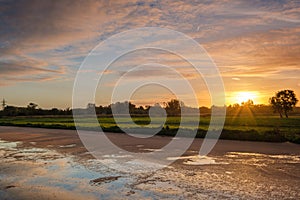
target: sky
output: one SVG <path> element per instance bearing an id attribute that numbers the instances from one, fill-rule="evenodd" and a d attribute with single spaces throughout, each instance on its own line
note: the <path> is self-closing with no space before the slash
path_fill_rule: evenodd
<path id="1" fill-rule="evenodd" d="M 98 44 L 119 33 L 137 28 L 150 27 L 165 28 L 183 33 L 190 37 L 200 44 L 206 51 L 218 68 L 224 84 L 226 100 L 226 104 L 239 103 L 249 97 L 257 104 L 268 104 L 268 99 L 277 91 L 283 89 L 293 89 L 298 97 L 300 96 L 300 1 L 269 0 L 237 1 L 135 1 L 43 1 L 12 1 L 0 0 L 0 97 L 6 100 L 8 105 L 26 106 L 30 102 L 34 102 L 44 108 L 64 108 L 71 107 L 73 86 L 76 75 L 82 63 L 86 57 Z M 120 79 L 126 74 L 123 89 L 127 87 L 140 79 L 149 80 L 167 79 L 179 87 L 182 79 L 161 66 L 147 63 L 137 70 L 131 73 L 127 73 L 129 69 L 123 65 L 134 58 L 142 64 L 144 57 L 154 58 L 162 57 L 161 61 L 163 65 L 168 65 L 179 71 L 197 90 L 196 94 L 199 105 L 209 106 L 211 101 L 204 79 L 195 75 L 188 63 L 182 64 L 184 61 L 169 53 L 154 51 L 142 51 L 120 60 L 104 72 L 104 82 L 100 83 L 96 93 L 95 104 L 105 104 L 110 102 L 111 92 L 115 86 L 111 81 Z M 156 85 L 137 89 L 131 98 L 133 102 L 139 105 L 167 101 L 175 95 L 166 87 Z M 187 97 L 186 104 L 195 106 Z M 186 96 L 192 96 L 187 92 Z"/>

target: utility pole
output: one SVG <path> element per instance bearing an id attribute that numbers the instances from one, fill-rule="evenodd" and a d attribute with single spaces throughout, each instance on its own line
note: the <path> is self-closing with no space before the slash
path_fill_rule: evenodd
<path id="1" fill-rule="evenodd" d="M 3 110 L 4 110 L 6 106 L 6 102 L 4 98 L 3 98 L 2 102 L 2 106 Z"/>

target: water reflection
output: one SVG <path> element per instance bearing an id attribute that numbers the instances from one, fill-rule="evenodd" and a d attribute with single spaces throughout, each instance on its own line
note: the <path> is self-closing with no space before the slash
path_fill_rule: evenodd
<path id="1" fill-rule="evenodd" d="M 100 187 L 95 187 L 95 184 L 91 184 L 91 180 L 104 179 L 110 179 L 110 177 L 115 177 L 117 172 L 109 170 L 103 166 L 93 166 L 93 160 L 87 160 L 86 164 L 84 165 L 79 162 L 76 162 L 74 157 L 61 154 L 56 151 L 42 148 L 23 148 L 21 142 L 8 142 L 0 140 L 0 150 L 1 156 L 0 167 L 1 187 L 0 194 L 1 198 L 14 199 L 38 199 L 43 198 L 74 199 L 100 199 L 115 196 L 117 191 L 120 192 L 126 183 L 130 182 L 129 178 L 120 174 L 118 179 L 113 179 Z M 131 190 L 128 187 L 127 191 L 124 190 L 125 195 Z M 90 165 L 92 169 L 88 169 Z"/>
<path id="2" fill-rule="evenodd" d="M 60 153 L 55 150 L 43 148 L 29 147 L 24 146 L 21 142 L 7 142 L 0 139 L 0 199 L 121 199 L 208 199 L 218 199 L 222 198 L 237 199 L 276 199 L 283 198 L 300 199 L 300 195 L 297 187 L 300 183 L 300 155 L 272 155 L 243 152 L 229 152 L 222 156 L 209 157 L 189 156 L 184 156 L 177 158 L 167 158 L 177 160 L 173 166 L 162 169 L 153 173 L 145 173 L 141 171 L 129 171 L 125 173 L 108 168 L 103 163 L 108 162 L 118 165 L 118 160 L 127 155 L 106 155 L 103 160 L 87 159 Z M 133 164 L 145 165 L 149 167 L 153 164 L 141 161 Z M 76 146 L 72 144 L 58 147 L 59 148 L 71 148 Z"/>

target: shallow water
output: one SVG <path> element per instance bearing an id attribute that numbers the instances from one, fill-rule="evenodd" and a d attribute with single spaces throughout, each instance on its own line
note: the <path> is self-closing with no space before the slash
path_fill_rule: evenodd
<path id="1" fill-rule="evenodd" d="M 300 155 L 272 155 L 242 152 L 229 152 L 223 156 L 210 157 L 188 156 L 168 159 L 179 160 L 182 164 L 169 167 L 150 173 L 139 171 L 130 171 L 126 173 L 106 167 L 105 162 L 111 162 L 108 164 L 118 164 L 118 160 L 127 156 L 125 155 L 105 155 L 103 160 L 87 159 L 60 153 L 55 150 L 43 148 L 29 147 L 23 146 L 22 142 L 7 142 L 0 139 L 0 199 L 121 199 L 247 199 L 300 199 L 298 188 L 300 184 Z M 151 167 L 151 163 L 135 161 L 127 164 L 131 165 L 147 165 Z M 74 144 L 60 146 L 60 148 L 73 148 Z M 146 149 L 150 151 L 155 151 L 155 149 Z"/>
<path id="2" fill-rule="evenodd" d="M 73 199 L 98 199 L 109 198 L 117 195 L 116 191 L 123 188 L 125 184 L 130 182 L 129 178 L 124 175 L 110 170 L 103 166 L 95 165 L 94 160 L 87 160 L 83 164 L 74 157 L 61 154 L 53 150 L 41 148 L 23 148 L 21 142 L 9 142 L 1 141 L 0 146 L 1 157 L 0 166 L 1 189 L 0 194 L 1 198 L 14 199 L 31 199 L 50 198 Z M 121 177 L 111 182 L 107 181 L 103 185 L 99 180 L 96 184 L 92 182 L 94 179 L 98 179 L 102 177 L 112 177 L 117 175 Z"/>

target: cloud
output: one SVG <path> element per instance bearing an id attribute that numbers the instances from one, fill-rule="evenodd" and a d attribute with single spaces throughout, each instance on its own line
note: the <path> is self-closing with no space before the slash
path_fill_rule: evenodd
<path id="1" fill-rule="evenodd" d="M 300 41 L 296 39 L 300 36 L 300 29 L 298 28 L 279 29 L 262 32 L 256 32 L 235 38 L 227 39 L 216 42 L 209 43 L 205 45 L 206 48 L 214 60 L 221 69 L 223 75 L 263 76 L 270 76 L 274 74 L 282 73 L 286 70 L 299 69 L 300 58 L 299 57 L 298 52 L 300 52 Z"/>
<path id="2" fill-rule="evenodd" d="M 11 60 L 0 60 L 0 80 L 1 78 L 0 86 L 12 85 L 18 82 L 34 82 L 54 80 L 59 78 L 68 72 L 65 66 L 51 67 L 45 61 L 37 60 L 30 58 L 15 58 Z"/>
<path id="3" fill-rule="evenodd" d="M 223 77 L 237 83 L 237 78 L 241 78 L 240 83 L 248 78 L 271 78 L 277 80 L 283 77 L 294 79 L 299 74 L 300 30 L 300 1 L 269 1 L 257 0 L 249 2 L 240 0 L 234 1 L 194 1 L 190 0 L 184 1 L 91 1 L 73 1 L 69 0 L 57 1 L 10 1 L 2 0 L 0 4 L 0 69 L 1 85 L 10 85 L 16 82 L 30 81 L 32 82 L 61 79 L 68 80 L 73 78 L 77 69 L 87 54 L 100 42 L 117 33 L 134 28 L 153 26 L 168 28 L 185 33 L 203 45 L 219 67 Z M 192 71 L 187 69 L 187 64 L 171 56 L 160 63 L 176 68 L 189 79 L 197 78 Z M 162 73 L 151 68 L 131 75 L 132 80 L 142 76 L 148 76 L 161 75 Z M 127 63 L 123 62 L 124 68 L 109 69 L 105 74 L 109 76 L 118 75 L 120 70 L 126 72 Z M 176 40 L 167 42 L 177 44 Z"/>
<path id="4" fill-rule="evenodd" d="M 0 34 L 0 52 L 1 70 L 6 73 L 1 75 L 14 80 L 14 76 L 24 68 L 23 75 L 27 74 L 29 77 L 23 80 L 29 79 L 30 75 L 39 73 L 43 70 L 48 71 L 53 66 L 64 66 L 68 67 L 71 74 L 65 74 L 65 76 L 74 76 L 74 72 L 79 66 L 83 59 L 97 43 L 122 28 L 118 24 L 122 23 L 122 19 L 131 13 L 137 6 L 135 2 L 131 2 L 115 1 L 111 2 L 103 1 L 71 1 L 67 0 L 58 2 L 38 1 L 33 0 L 31 1 L 19 1 L 15 2 L 9 1 L 4 1 L 0 2 L 1 6 L 0 19 L 0 25 L 1 29 Z M 25 63 L 20 63 L 19 58 L 29 58 L 42 61 L 49 63 L 41 66 L 39 62 Z M 128 28 L 124 23 L 124 30 Z M 60 73 L 59 70 L 51 74 Z M 9 62 L 5 61 L 9 57 Z"/>
<path id="5" fill-rule="evenodd" d="M 29 49 L 39 49 L 55 48 L 72 43 L 77 40 L 88 39 L 89 35 L 96 31 L 95 20 L 95 15 L 106 21 L 105 9 L 101 10 L 98 10 L 100 2 L 94 1 L 62 1 L 58 2 L 40 1 L 20 1 L 7 3 L 1 15 L 4 19 L 2 23 L 6 23 L 6 31 L 1 32 L 1 38 L 6 39 L 9 43 L 11 48 L 7 50 L 17 49 L 21 49 L 25 47 L 29 47 Z M 98 25 L 101 25 L 100 21 L 98 19 Z"/>

